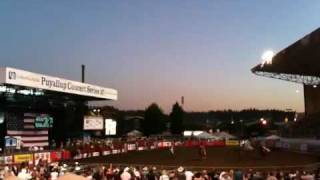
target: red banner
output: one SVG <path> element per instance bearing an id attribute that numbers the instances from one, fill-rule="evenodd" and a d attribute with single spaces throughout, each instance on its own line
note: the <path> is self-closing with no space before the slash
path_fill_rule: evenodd
<path id="1" fill-rule="evenodd" d="M 63 152 L 62 150 L 62 157 L 64 160 L 68 160 L 71 159 L 71 153 L 68 151 L 64 150 Z"/>
<path id="2" fill-rule="evenodd" d="M 50 154 L 51 161 L 58 161 L 62 159 L 62 153 L 59 151 L 52 151 Z"/>

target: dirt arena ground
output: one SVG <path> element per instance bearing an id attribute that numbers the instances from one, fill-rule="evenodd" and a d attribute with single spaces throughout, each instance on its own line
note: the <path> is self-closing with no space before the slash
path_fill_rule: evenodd
<path id="1" fill-rule="evenodd" d="M 235 167 L 244 168 L 273 168 L 286 167 L 295 166 L 301 167 L 319 162 L 319 156 L 290 152 L 278 151 L 272 151 L 264 157 L 261 157 L 258 153 L 250 152 L 243 152 L 240 155 L 238 148 L 233 147 L 214 147 L 210 148 L 207 148 L 207 159 L 202 161 L 198 154 L 198 148 L 177 148 L 173 157 L 168 149 L 153 150 L 136 152 L 131 152 L 124 154 L 112 155 L 94 158 L 80 160 L 79 162 L 84 164 L 91 163 L 104 163 L 140 165 L 141 166 L 145 165 L 166 166 L 180 166 L 180 165 L 192 167 L 223 168 L 237 168 Z"/>

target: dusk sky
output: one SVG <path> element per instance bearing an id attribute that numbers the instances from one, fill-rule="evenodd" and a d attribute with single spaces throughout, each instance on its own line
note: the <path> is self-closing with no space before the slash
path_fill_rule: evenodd
<path id="1" fill-rule="evenodd" d="M 271 49 L 277 52 L 314 30 L 320 26 L 320 0 L 270 0 L 266 1 L 248 0 L 153 0 L 113 0 L 89 0 L 59 0 L 55 1 L 27 0 L 23 1 L 13 0 L 0 0 L 0 66 L 7 66 L 74 80 L 80 80 L 80 65 L 85 64 L 87 69 L 86 82 L 117 89 L 119 93 L 119 101 L 104 103 L 123 109 L 143 109 L 153 102 L 157 102 L 165 112 L 169 112 L 173 103 L 180 100 L 181 95 L 185 97 L 185 110 L 190 111 L 200 111 L 230 109 L 259 108 L 291 109 L 303 112 L 303 90 L 301 85 L 284 81 L 255 76 L 250 70 L 254 65 L 259 64 L 261 55 L 266 50 Z"/>

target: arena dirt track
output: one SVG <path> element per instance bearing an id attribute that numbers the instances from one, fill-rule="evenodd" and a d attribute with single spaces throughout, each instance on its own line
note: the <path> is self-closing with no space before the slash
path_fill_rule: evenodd
<path id="1" fill-rule="evenodd" d="M 319 162 L 319 158 L 316 156 L 291 152 L 277 151 L 273 151 L 265 157 L 261 157 L 259 154 L 250 152 L 243 152 L 240 156 L 238 148 L 224 147 L 214 147 L 210 148 L 207 148 L 207 160 L 200 160 L 198 153 L 198 148 L 177 148 L 174 156 L 171 155 L 168 149 L 155 150 L 135 152 L 130 152 L 126 154 L 122 154 L 99 157 L 80 160 L 80 163 L 103 163 L 126 164 L 152 165 L 177 166 L 183 165 L 184 166 L 215 167 L 258 167 L 289 166 L 302 166 Z"/>

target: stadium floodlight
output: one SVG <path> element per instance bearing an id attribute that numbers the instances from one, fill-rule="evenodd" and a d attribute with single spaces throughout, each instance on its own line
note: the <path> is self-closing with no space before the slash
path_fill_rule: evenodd
<path id="1" fill-rule="evenodd" d="M 22 90 L 18 90 L 17 93 L 25 95 L 32 95 L 33 94 L 33 90 L 24 89 Z"/>
<path id="2" fill-rule="evenodd" d="M 284 122 L 287 123 L 288 123 L 289 120 L 288 117 L 285 117 Z"/>
<path id="3" fill-rule="evenodd" d="M 0 92 L 6 92 L 6 86 L 0 86 Z"/>
<path id="4" fill-rule="evenodd" d="M 263 120 L 262 123 L 262 125 L 267 125 L 267 120 Z"/>
<path id="5" fill-rule="evenodd" d="M 11 88 L 7 87 L 6 90 L 8 93 L 15 94 L 16 92 L 17 91 L 13 88 Z"/>
<path id="6" fill-rule="evenodd" d="M 274 52 L 272 50 L 268 50 L 264 52 L 261 57 L 262 62 L 261 65 L 262 66 L 266 64 L 272 64 L 272 61 L 274 56 Z"/>

